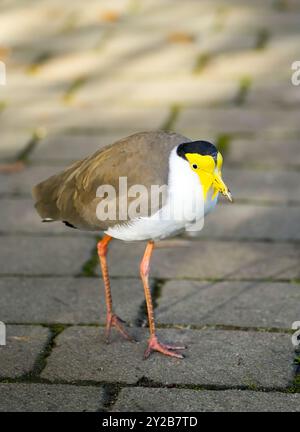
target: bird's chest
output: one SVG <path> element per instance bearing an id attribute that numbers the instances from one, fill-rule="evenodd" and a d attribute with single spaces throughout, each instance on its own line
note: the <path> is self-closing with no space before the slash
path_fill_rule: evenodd
<path id="1" fill-rule="evenodd" d="M 189 227 L 190 225 L 200 221 L 200 225 L 204 223 L 204 217 L 208 214 L 213 211 L 217 203 L 218 197 L 218 192 L 217 195 L 212 187 L 205 193 L 199 180 L 198 176 L 187 176 L 185 180 L 179 185 L 171 190 L 170 207 L 176 210 L 172 213 L 175 215 L 174 220 L 185 228 Z"/>
<path id="2" fill-rule="evenodd" d="M 180 221 L 184 224 L 197 220 L 204 216 L 205 208 L 205 204 L 202 187 L 196 174 L 191 171 L 187 171 L 183 176 L 177 177 L 175 181 L 171 181 L 169 185 L 169 197 L 166 210 L 171 211 L 172 218 L 176 221 Z"/>

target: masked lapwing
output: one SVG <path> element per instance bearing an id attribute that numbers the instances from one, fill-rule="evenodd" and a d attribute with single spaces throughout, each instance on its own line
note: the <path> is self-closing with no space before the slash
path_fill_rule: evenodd
<path id="1" fill-rule="evenodd" d="M 106 337 L 108 342 L 112 326 L 116 328 L 126 339 L 132 339 L 125 328 L 124 322 L 114 313 L 106 258 L 109 244 L 113 238 L 125 241 L 148 241 L 146 249 L 140 264 L 140 273 L 144 288 L 149 322 L 150 336 L 145 354 L 146 359 L 154 350 L 171 357 L 183 358 L 182 354 L 178 352 L 186 347 L 162 344 L 157 338 L 149 280 L 150 261 L 156 241 L 202 226 L 203 216 L 214 209 L 220 192 L 232 202 L 231 193 L 222 179 L 222 156 L 214 145 L 206 141 L 194 141 L 175 133 L 159 131 L 134 134 L 99 150 L 89 157 L 75 163 L 63 171 L 36 185 L 33 189 L 33 196 L 36 202 L 35 207 L 44 222 L 61 221 L 69 227 L 100 232 L 104 234 L 97 247 L 104 283 L 107 312 L 106 319 Z"/>

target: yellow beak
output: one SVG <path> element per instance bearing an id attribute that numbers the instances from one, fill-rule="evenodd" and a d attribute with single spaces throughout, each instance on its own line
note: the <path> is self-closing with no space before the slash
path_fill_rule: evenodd
<path id="1" fill-rule="evenodd" d="M 215 189 L 216 189 L 225 196 L 226 196 L 229 201 L 233 203 L 233 199 L 230 191 L 224 182 L 222 178 L 220 173 L 216 173 L 214 174 L 214 178 L 213 185 Z"/>

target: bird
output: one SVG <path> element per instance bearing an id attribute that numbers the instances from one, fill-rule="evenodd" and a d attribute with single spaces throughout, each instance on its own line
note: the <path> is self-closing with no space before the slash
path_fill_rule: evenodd
<path id="1" fill-rule="evenodd" d="M 180 345 L 172 345 L 161 342 L 157 334 L 149 282 L 150 262 L 157 241 L 180 234 L 185 231 L 201 228 L 204 216 L 214 210 L 220 193 L 232 202 L 232 195 L 222 178 L 223 157 L 214 144 L 204 140 L 192 140 L 178 133 L 157 130 L 136 133 L 100 149 L 90 156 L 76 162 L 61 172 L 46 179 L 33 187 L 32 194 L 35 201 L 35 207 L 43 222 L 60 221 L 70 228 L 99 232 L 102 236 L 97 244 L 97 248 L 105 291 L 106 311 L 106 342 L 110 341 L 111 329 L 115 328 L 127 340 L 134 341 L 133 337 L 129 334 L 124 321 L 114 312 L 107 261 L 108 246 L 113 239 L 129 242 L 146 241 L 147 245 L 140 263 L 140 274 L 144 290 L 148 316 L 149 336 L 144 358 L 155 352 L 180 359 L 184 358 L 182 351 L 187 347 Z M 150 194 L 154 191 L 165 191 L 152 202 Z"/>

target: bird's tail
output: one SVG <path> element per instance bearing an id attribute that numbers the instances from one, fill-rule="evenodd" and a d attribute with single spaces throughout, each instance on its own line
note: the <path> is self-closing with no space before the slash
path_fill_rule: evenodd
<path id="1" fill-rule="evenodd" d="M 38 213 L 44 221 L 42 222 L 48 222 L 60 219 L 59 218 L 59 210 L 56 204 L 58 195 L 58 185 L 56 180 L 56 176 L 53 176 L 33 187 L 32 192 L 33 199 L 35 200 L 35 207 Z"/>

